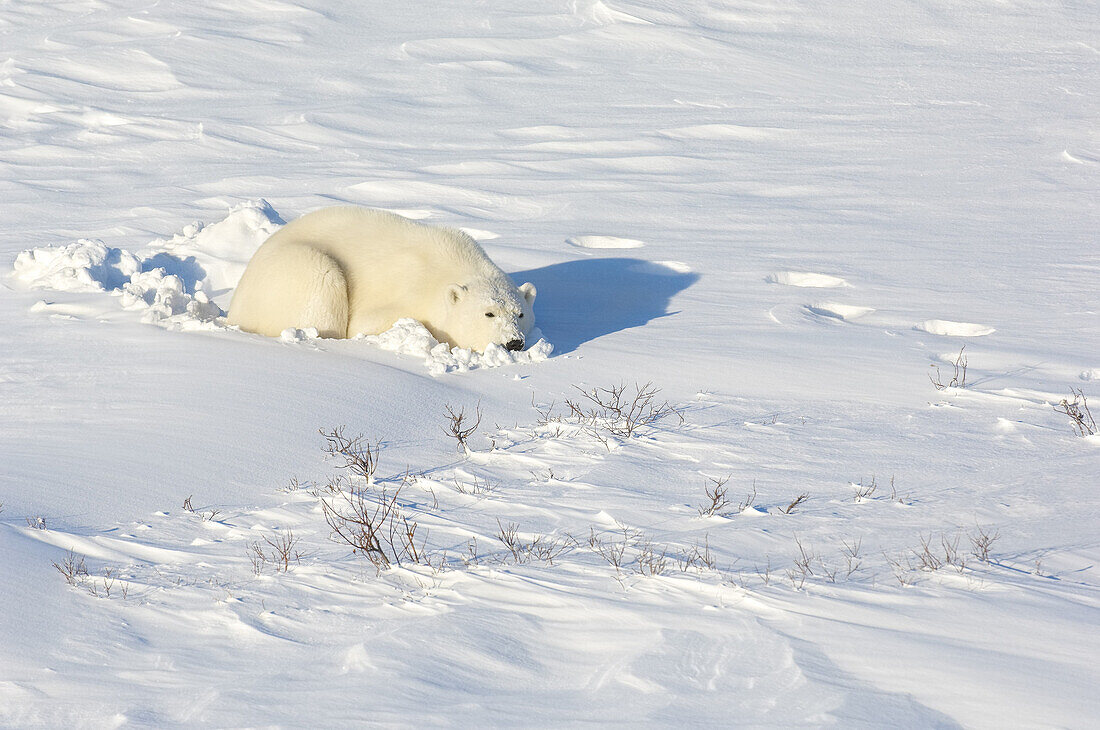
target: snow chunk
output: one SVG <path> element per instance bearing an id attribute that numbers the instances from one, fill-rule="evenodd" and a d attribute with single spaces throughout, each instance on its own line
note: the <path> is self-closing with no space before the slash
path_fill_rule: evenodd
<path id="1" fill-rule="evenodd" d="M 303 329 L 295 328 L 288 328 L 282 331 L 279 338 L 282 342 L 300 342 L 319 339 L 320 335 L 317 329 L 312 327 Z"/>
<path id="2" fill-rule="evenodd" d="M 19 253 L 14 264 L 15 277 L 32 288 L 72 292 L 104 292 L 119 297 L 122 308 L 143 312 L 142 321 L 189 329 L 212 323 L 225 313 L 207 292 L 216 289 L 228 290 L 235 285 L 249 259 L 262 242 L 281 226 L 282 220 L 265 200 L 245 202 L 232 208 L 224 219 L 209 226 L 193 223 L 171 238 L 154 240 L 139 254 L 109 246 L 99 240 L 81 239 L 68 245 L 39 247 Z"/>
<path id="3" fill-rule="evenodd" d="M 195 221 L 169 239 L 156 239 L 147 246 L 149 254 L 147 267 L 166 265 L 182 268 L 182 272 L 171 271 L 167 273 L 183 273 L 203 282 L 206 290 L 215 292 L 235 288 L 249 260 L 262 243 L 286 223 L 265 199 L 240 203 L 231 208 L 223 220 L 207 225 Z"/>
<path id="4" fill-rule="evenodd" d="M 117 289 L 133 275 L 141 271 L 141 261 L 128 251 L 109 247 L 99 240 L 81 239 L 68 245 L 43 247 L 21 252 L 16 258 L 14 264 L 14 275 L 32 288 L 77 292 L 100 291 Z"/>
<path id="5" fill-rule="evenodd" d="M 525 351 L 513 352 L 495 344 L 490 344 L 483 353 L 461 348 L 452 348 L 446 343 L 439 343 L 419 321 L 409 318 L 399 319 L 389 330 L 378 335 L 358 335 L 353 339 L 364 341 L 389 351 L 422 358 L 430 373 L 437 376 L 454 371 L 462 372 L 485 367 L 496 367 L 516 363 L 543 361 L 548 358 L 553 349 L 552 345 L 542 337 L 541 330 L 533 329 L 528 338 L 537 341 Z"/>

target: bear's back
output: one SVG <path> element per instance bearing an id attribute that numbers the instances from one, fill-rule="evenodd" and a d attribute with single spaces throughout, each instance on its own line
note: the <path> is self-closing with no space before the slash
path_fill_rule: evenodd
<path id="1" fill-rule="evenodd" d="M 392 212 L 355 206 L 337 206 L 323 209 L 307 214 L 286 225 L 270 238 L 266 245 L 305 244 L 334 258 L 352 276 L 365 264 L 395 269 L 407 275 L 415 268 L 437 268 L 455 275 L 484 273 L 486 265 L 496 268 L 478 244 L 464 232 L 448 228 L 421 224 Z"/>
<path id="2" fill-rule="evenodd" d="M 264 245 L 273 254 L 279 247 L 304 245 L 326 254 L 338 264 L 346 277 L 349 303 L 352 311 L 397 306 L 411 308 L 411 316 L 424 315 L 447 285 L 486 277 L 507 277 L 488 257 L 477 242 L 463 232 L 448 228 L 421 224 L 391 212 L 354 206 L 339 206 L 314 211 L 291 222 L 274 234 Z"/>

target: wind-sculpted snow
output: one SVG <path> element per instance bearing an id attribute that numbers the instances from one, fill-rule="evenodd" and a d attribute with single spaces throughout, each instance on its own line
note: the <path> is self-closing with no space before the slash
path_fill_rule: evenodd
<path id="1" fill-rule="evenodd" d="M 1037 0 L 885 3 L 599 0 L 364 3 L 335 0 L 8 0 L 0 11 L 0 727 L 579 727 L 1087 728 L 1100 716 L 1098 435 L 1087 435 L 1100 411 L 1100 315 L 1097 302 L 1100 3 Z M 449 351 L 412 321 L 363 340 L 325 340 L 296 329 L 268 339 L 219 324 L 249 256 L 286 219 L 336 204 L 366 205 L 467 231 L 507 273 L 536 285 L 540 341 L 523 353 Z M 333 534 L 324 514 L 340 464 L 322 452 L 318 430 L 343 427 L 382 449 L 373 486 L 352 478 L 343 494 L 377 499 L 382 486 L 413 523 L 432 566 L 408 561 L 381 571 Z M 625 437 L 619 411 L 591 403 L 649 382 L 677 413 Z M 276 571 L 271 551 L 293 535 L 297 551 Z M 450 435 L 479 422 L 464 448 Z"/>

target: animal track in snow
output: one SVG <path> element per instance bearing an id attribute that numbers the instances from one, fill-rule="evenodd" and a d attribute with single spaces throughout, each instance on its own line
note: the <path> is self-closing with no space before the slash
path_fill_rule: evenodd
<path id="1" fill-rule="evenodd" d="M 915 325 L 914 329 L 937 335 L 957 337 L 975 337 L 989 335 L 996 331 L 994 328 L 979 324 L 944 320 L 928 320 Z"/>
<path id="2" fill-rule="evenodd" d="M 788 271 L 773 273 L 766 278 L 767 282 L 790 286 L 814 288 L 835 288 L 852 286 L 842 278 L 826 274 L 807 272 L 796 272 Z"/>
<path id="3" fill-rule="evenodd" d="M 646 244 L 641 241 L 633 239 L 610 236 L 588 235 L 570 237 L 566 239 L 566 243 L 581 248 L 604 249 L 615 249 L 638 248 L 642 247 Z"/>

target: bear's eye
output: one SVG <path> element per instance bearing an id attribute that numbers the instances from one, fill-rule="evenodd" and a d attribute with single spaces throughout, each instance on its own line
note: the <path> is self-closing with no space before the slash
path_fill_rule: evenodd
<path id="1" fill-rule="evenodd" d="M 491 318 L 495 317 L 495 314 L 491 312 L 486 312 L 485 315 L 486 317 Z"/>

